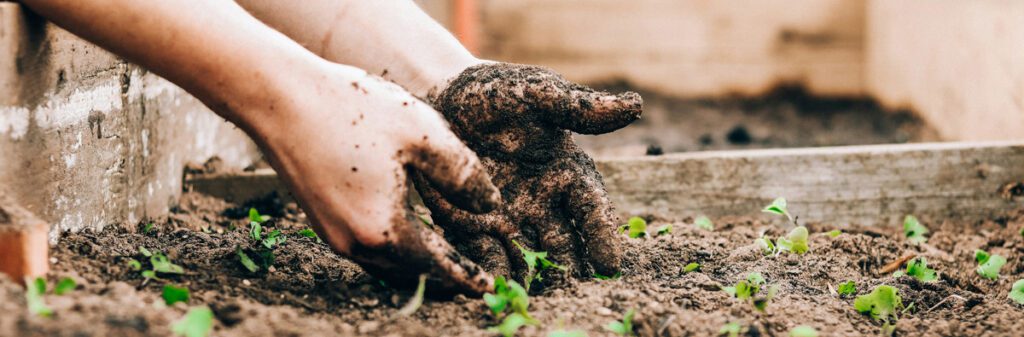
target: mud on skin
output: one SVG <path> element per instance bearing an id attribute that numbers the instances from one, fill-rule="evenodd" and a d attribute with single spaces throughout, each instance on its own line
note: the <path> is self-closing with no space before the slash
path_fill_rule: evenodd
<path id="1" fill-rule="evenodd" d="M 610 132 L 625 126 L 639 118 L 642 110 L 642 101 L 639 95 L 629 92 L 616 95 L 596 91 L 568 81 L 550 70 L 541 67 L 500 63 L 488 63 L 469 68 L 449 83 L 446 89 L 427 98 L 446 117 L 456 135 L 478 154 L 502 195 L 503 205 L 496 211 L 481 215 L 467 213 L 447 202 L 433 186 L 418 177 L 416 185 L 437 224 L 444 228 L 447 239 L 461 251 L 493 274 L 521 277 L 527 272 L 520 253 L 513 243 L 518 242 L 534 250 L 548 251 L 550 259 L 567 267 L 575 276 L 590 276 L 594 271 L 610 276 L 619 270 L 621 258 L 615 231 L 618 221 L 593 161 L 572 141 L 571 132 L 597 134 Z"/>

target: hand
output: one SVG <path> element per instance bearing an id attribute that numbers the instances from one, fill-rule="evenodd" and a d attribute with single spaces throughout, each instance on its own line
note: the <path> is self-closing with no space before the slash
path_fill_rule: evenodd
<path id="1" fill-rule="evenodd" d="M 486 214 L 474 214 L 461 210 L 443 198 L 438 184 L 418 176 L 416 184 L 436 223 L 444 228 L 446 237 L 461 251 L 493 274 L 524 277 L 527 269 L 513 241 L 549 253 L 548 258 L 566 267 L 577 276 L 589 277 L 594 271 L 609 276 L 619 271 L 621 257 L 615 232 L 618 221 L 593 161 L 572 140 L 570 131 L 587 134 L 605 133 L 624 127 L 641 116 L 642 100 L 638 94 L 630 92 L 616 95 L 596 91 L 568 81 L 548 69 L 532 66 L 497 63 L 486 63 L 467 68 L 440 93 L 432 96 L 433 105 L 451 122 L 453 131 L 478 154 L 500 190 L 504 204 L 496 211 Z"/>
<path id="2" fill-rule="evenodd" d="M 493 281 L 489 275 L 457 252 L 439 235 L 423 226 L 407 203 L 407 171 L 413 170 L 439 188 L 451 203 L 470 212 L 484 212 L 494 208 L 501 202 L 498 192 L 477 157 L 457 139 L 437 112 L 399 87 L 354 68 L 329 64 L 308 78 L 300 77 L 292 83 L 283 83 L 286 90 L 271 105 L 265 119 L 242 124 L 266 152 L 271 163 L 278 171 L 307 214 L 318 234 L 336 251 L 358 262 L 366 271 L 392 284 L 415 284 L 420 273 L 428 273 L 431 291 L 454 291 L 478 294 L 491 290 Z"/>

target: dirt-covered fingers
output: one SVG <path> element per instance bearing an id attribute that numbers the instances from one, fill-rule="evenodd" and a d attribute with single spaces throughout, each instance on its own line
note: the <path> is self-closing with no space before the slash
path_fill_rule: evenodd
<path id="1" fill-rule="evenodd" d="M 594 271 L 603 275 L 612 275 L 619 271 L 621 263 L 621 254 L 619 238 L 615 232 L 618 220 L 598 172 L 591 169 L 590 173 L 578 176 L 568 191 L 568 211 L 572 216 L 580 232 L 585 248 L 585 258 L 594 269 Z"/>
<path id="2" fill-rule="evenodd" d="M 428 116 L 423 116 L 419 125 L 423 127 L 423 135 L 415 135 L 407 149 L 401 153 L 402 159 L 417 170 L 455 206 L 476 213 L 487 213 L 501 204 L 500 193 L 491 181 L 491 178 L 477 156 L 454 135 L 436 112 L 430 111 Z"/>

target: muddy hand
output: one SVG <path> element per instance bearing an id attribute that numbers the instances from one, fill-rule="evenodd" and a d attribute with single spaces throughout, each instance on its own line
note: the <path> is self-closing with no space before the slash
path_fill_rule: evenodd
<path id="1" fill-rule="evenodd" d="M 415 285 L 419 274 L 428 272 L 431 292 L 449 291 L 479 294 L 490 290 L 494 281 L 487 273 L 453 249 L 441 236 L 425 227 L 412 212 L 407 202 L 408 183 L 407 172 L 417 172 L 439 188 L 449 201 L 470 212 L 484 212 L 496 208 L 501 199 L 481 162 L 450 130 L 440 114 L 396 85 L 349 67 L 327 65 L 328 69 L 318 72 L 308 81 L 295 84 L 295 90 L 273 105 L 274 111 L 286 111 L 288 116 L 281 120 L 265 120 L 255 124 L 250 132 L 266 151 L 273 166 L 278 170 L 310 218 L 318 234 L 338 252 L 352 258 L 373 275 L 393 285 Z"/>
<path id="2" fill-rule="evenodd" d="M 549 251 L 548 258 L 567 267 L 577 276 L 588 277 L 594 272 L 610 276 L 618 271 L 621 258 L 615 231 L 618 221 L 593 161 L 572 140 L 571 133 L 600 134 L 622 128 L 640 117 L 643 103 L 639 95 L 631 92 L 617 95 L 596 91 L 568 81 L 546 68 L 500 63 L 486 63 L 468 68 L 448 84 L 446 89 L 429 97 L 432 103 L 451 123 L 453 131 L 480 157 L 501 192 L 504 203 L 498 210 L 487 214 L 474 214 L 461 210 L 443 198 L 436 185 L 419 177 L 416 184 L 437 223 L 445 228 L 445 235 L 461 251 L 496 275 L 524 276 L 526 268 L 513 240 L 537 250 Z"/>

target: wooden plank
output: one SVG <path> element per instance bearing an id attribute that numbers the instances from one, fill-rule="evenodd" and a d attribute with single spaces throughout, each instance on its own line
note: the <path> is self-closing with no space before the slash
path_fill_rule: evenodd
<path id="1" fill-rule="evenodd" d="M 986 143 L 938 143 L 684 153 L 661 156 L 597 160 L 598 168 L 603 174 L 610 194 L 622 216 L 649 215 L 664 219 L 678 219 L 700 215 L 716 217 L 743 215 L 762 216 L 759 210 L 777 196 L 789 199 L 790 211 L 805 221 L 842 225 L 853 223 L 868 225 L 899 224 L 905 215 L 912 214 L 924 220 L 953 220 L 972 221 L 990 218 L 1021 207 L 1023 198 L 1019 196 L 1004 197 L 1002 189 L 1009 184 L 1024 182 L 1024 142 L 990 142 Z M 271 169 L 241 174 L 191 177 L 185 184 L 198 191 L 235 200 L 247 200 L 269 191 L 284 191 Z"/>
<path id="2" fill-rule="evenodd" d="M 48 271 L 48 247 L 47 234 L 49 225 L 18 205 L 4 193 L 0 191 L 0 273 L 6 274 L 18 283 L 26 277 L 44 276 Z"/>

